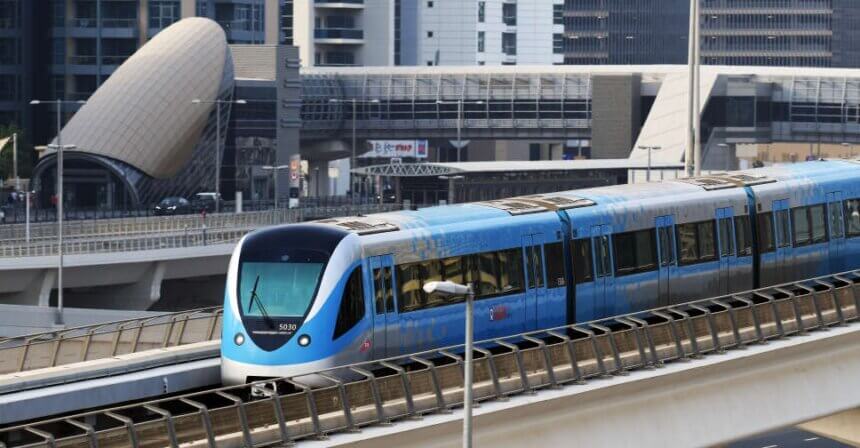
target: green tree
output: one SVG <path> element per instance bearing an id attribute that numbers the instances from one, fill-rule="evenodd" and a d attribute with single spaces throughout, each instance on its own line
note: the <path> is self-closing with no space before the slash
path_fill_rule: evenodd
<path id="1" fill-rule="evenodd" d="M 28 140 L 25 132 L 14 124 L 0 126 L 0 140 L 9 137 L 17 133 L 18 149 L 18 175 L 22 178 L 29 178 L 36 161 L 36 155 L 33 147 Z M 14 177 L 13 160 L 14 160 L 13 149 L 13 143 L 10 139 L 6 146 L 0 149 L 0 179 L 9 179 Z"/>

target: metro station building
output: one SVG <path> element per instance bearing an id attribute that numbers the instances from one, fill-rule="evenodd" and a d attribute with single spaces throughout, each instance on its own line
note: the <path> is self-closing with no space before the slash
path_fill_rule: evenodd
<path id="1" fill-rule="evenodd" d="M 380 67 L 300 68 L 297 48 L 277 45 L 228 45 L 223 30 L 209 19 L 191 18 L 177 22 L 159 33 L 121 66 L 84 104 L 63 129 L 62 145 L 74 145 L 65 150 L 66 201 L 71 207 L 140 207 L 170 195 L 189 196 L 214 189 L 217 146 L 222 148 L 220 179 L 223 197 L 231 200 L 235 191 L 242 191 L 245 198 L 270 198 L 274 181 L 265 165 L 287 165 L 295 154 L 307 161 L 308 193 L 324 196 L 332 193 L 328 162 L 351 156 L 353 128 L 359 153 L 374 140 L 421 139 L 430 141 L 428 163 L 453 165 L 429 173 L 427 178 L 407 182 L 418 188 L 409 197 L 423 198 L 421 181 L 433 190 L 432 202 L 448 197 L 448 170 L 456 177 L 458 153 L 462 162 L 516 161 L 525 168 L 532 162 L 569 167 L 545 171 L 546 188 L 557 188 L 559 174 L 564 185 L 580 185 L 579 176 L 602 177 L 618 182 L 644 179 L 649 149 L 653 166 L 674 172 L 683 164 L 687 137 L 688 76 L 686 66 L 560 66 Z M 704 169 L 721 170 L 749 166 L 756 160 L 767 162 L 802 160 L 809 156 L 852 156 L 860 137 L 860 69 L 704 66 L 700 83 Z M 34 174 L 34 187 L 46 206 L 53 192 L 56 155 L 51 148 L 45 150 Z M 422 170 L 380 168 L 392 160 L 368 160 L 358 174 L 394 178 Z M 287 171 L 277 173 L 283 193 L 290 181 Z M 465 146 L 459 152 L 455 146 L 458 126 Z M 602 164 L 571 159 L 613 159 Z"/>

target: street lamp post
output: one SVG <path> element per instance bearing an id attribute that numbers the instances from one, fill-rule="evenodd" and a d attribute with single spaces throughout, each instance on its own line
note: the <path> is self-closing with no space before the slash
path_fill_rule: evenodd
<path id="1" fill-rule="evenodd" d="M 646 181 L 650 183 L 651 177 L 652 158 L 651 156 L 652 150 L 657 151 L 662 150 L 661 146 L 639 146 L 639 149 L 643 149 L 647 150 L 647 162 Z"/>
<path id="2" fill-rule="evenodd" d="M 462 161 L 461 152 L 462 147 L 461 132 L 463 117 L 463 111 L 464 101 L 461 99 L 454 101 L 450 101 L 438 100 L 435 102 L 439 105 L 452 104 L 457 104 L 457 162 Z M 475 101 L 469 103 L 479 105 L 484 104 L 484 101 L 480 100 Z"/>
<path id="3" fill-rule="evenodd" d="M 221 154 L 221 104 L 237 104 L 242 105 L 247 104 L 247 101 L 241 99 L 237 100 L 209 100 L 193 99 L 192 104 L 216 104 L 216 146 L 215 169 L 215 191 L 216 195 L 215 206 L 215 211 L 219 213 L 221 200 L 220 189 Z"/>
<path id="4" fill-rule="evenodd" d="M 356 167 L 357 160 L 356 147 L 356 130 L 357 108 L 357 104 L 360 103 L 377 104 L 381 102 L 377 99 L 363 100 L 356 99 L 354 98 L 345 100 L 341 99 L 331 98 L 329 102 L 335 104 L 352 103 L 352 124 L 351 147 L 351 151 L 350 170 L 349 177 L 351 193 L 351 202 L 354 206 L 355 202 L 356 192 L 357 188 L 353 176 L 353 171 Z"/>
<path id="5" fill-rule="evenodd" d="M 20 191 L 20 179 L 18 173 L 18 148 L 17 133 L 13 133 L 12 137 L 13 143 L 13 175 L 15 179 L 15 187 L 16 191 Z"/>
<path id="6" fill-rule="evenodd" d="M 437 294 L 448 297 L 457 296 L 466 296 L 465 335 L 464 386 L 464 412 L 463 435 L 463 448 L 472 448 L 472 443 L 473 371 L 473 351 L 474 347 L 473 334 L 473 317 L 474 290 L 471 284 L 463 285 L 448 281 L 433 281 L 425 284 L 423 288 L 427 294 Z"/>
<path id="7" fill-rule="evenodd" d="M 279 191 L 278 184 L 277 172 L 284 169 L 289 169 L 291 165 L 283 165 L 273 166 L 267 165 L 262 167 L 262 169 L 268 171 L 272 171 L 273 176 L 274 190 L 274 208 L 277 209 L 278 207 L 278 197 Z"/>
<path id="8" fill-rule="evenodd" d="M 55 325 L 60 326 L 64 326 L 63 311 L 63 198 L 63 153 L 64 149 L 75 149 L 75 145 L 62 145 L 62 104 L 69 103 L 83 105 L 86 101 L 69 101 L 57 99 L 58 100 L 31 100 L 30 105 L 51 104 L 55 104 L 57 109 L 57 136 L 55 145 L 48 145 L 49 148 L 57 150 L 57 183 L 55 192 L 57 199 L 56 204 L 58 229 L 57 233 L 58 237 L 57 241 L 58 245 L 58 264 L 57 289 L 58 293 L 57 310 L 57 314 L 55 320 Z"/>

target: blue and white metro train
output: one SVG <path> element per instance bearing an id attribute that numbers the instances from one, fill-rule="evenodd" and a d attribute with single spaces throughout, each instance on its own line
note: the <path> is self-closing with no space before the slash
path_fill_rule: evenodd
<path id="1" fill-rule="evenodd" d="M 331 367 L 462 343 L 464 336 L 464 298 L 447 299 L 423 292 L 422 284 L 436 279 L 472 284 L 476 289 L 474 337 L 478 340 L 579 322 L 853 269 L 860 265 L 860 162 L 831 160 L 801 163 L 707 177 L 598 188 L 279 226 L 251 232 L 236 246 L 227 276 L 222 341 L 222 375 L 225 385 L 301 374 Z"/>

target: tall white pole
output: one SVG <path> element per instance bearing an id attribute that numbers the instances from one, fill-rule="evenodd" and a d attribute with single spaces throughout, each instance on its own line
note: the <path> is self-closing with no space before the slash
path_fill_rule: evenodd
<path id="1" fill-rule="evenodd" d="M 463 438 L 463 448 L 472 448 L 472 421 L 473 393 L 472 389 L 473 381 L 473 350 L 474 346 L 473 337 L 473 313 L 474 293 L 472 285 L 470 283 L 466 297 L 465 336 L 466 342 L 465 353 L 464 376 L 464 409 Z"/>
<path id="2" fill-rule="evenodd" d="M 648 150 L 647 168 L 646 175 L 646 182 L 650 182 L 651 178 L 651 167 L 652 163 L 651 160 L 651 155 L 652 147 L 650 146 L 649 145 Z"/>
<path id="3" fill-rule="evenodd" d="M 62 101 L 57 99 L 57 131 L 58 160 L 57 201 L 58 229 L 58 299 L 57 308 L 56 325 L 61 326 L 64 324 L 63 319 L 63 146 L 61 134 L 62 128 Z"/>
<path id="4" fill-rule="evenodd" d="M 278 182 L 277 169 L 273 167 L 272 171 L 273 175 L 274 191 L 274 208 L 277 209 L 278 207 L 278 193 L 279 195 Z"/>
<path id="5" fill-rule="evenodd" d="M 356 202 L 355 200 L 358 188 L 356 188 L 356 184 L 353 175 L 353 171 L 356 167 L 357 160 L 356 157 L 356 123 L 357 101 L 354 97 L 352 100 L 352 140 L 351 144 L 352 156 L 349 179 L 352 192 L 352 203 L 354 206 Z"/>
<path id="6" fill-rule="evenodd" d="M 458 105 L 457 112 L 457 162 L 461 162 L 461 149 L 462 145 L 461 138 L 462 114 L 463 100 L 459 98 L 457 105 Z"/>
<path id="7" fill-rule="evenodd" d="M 702 136 L 701 121 L 701 86 L 700 33 L 699 0 L 694 0 L 695 5 L 694 26 L 694 40 L 695 45 L 694 50 L 694 110 L 695 125 L 694 142 L 694 176 L 701 176 L 702 164 L 702 155 L 701 140 Z"/>
<path id="8" fill-rule="evenodd" d="M 18 173 L 18 152 L 17 133 L 13 133 L 12 137 L 13 141 L 13 173 L 15 180 L 16 190 L 20 192 L 20 179 Z"/>
<path id="9" fill-rule="evenodd" d="M 685 168 L 685 176 L 692 176 L 693 148 L 695 144 L 694 98 L 695 66 L 696 49 L 695 32 L 696 22 L 698 13 L 696 0 L 690 0 L 690 14 L 688 38 L 688 79 L 689 83 L 688 102 L 688 129 L 685 150 L 684 164 Z"/>
<path id="10" fill-rule="evenodd" d="M 29 246 L 30 240 L 30 190 L 25 193 L 25 236 L 26 242 Z"/>
<path id="11" fill-rule="evenodd" d="M 216 194 L 215 205 L 215 212 L 220 212 L 220 191 L 221 147 L 221 101 L 216 99 L 216 157 L 215 164 L 216 168 L 215 177 L 215 190 Z"/>

